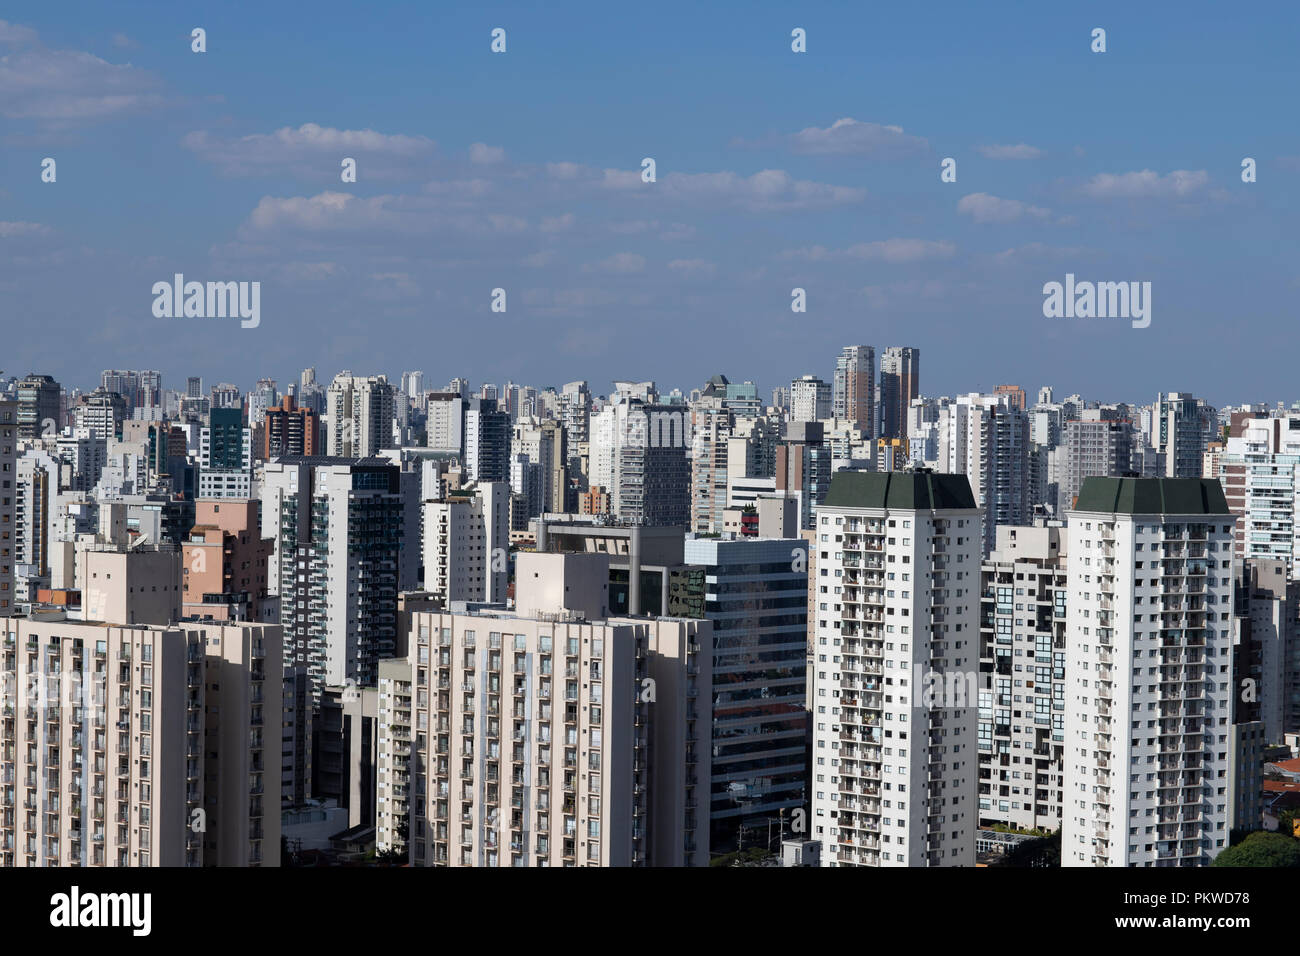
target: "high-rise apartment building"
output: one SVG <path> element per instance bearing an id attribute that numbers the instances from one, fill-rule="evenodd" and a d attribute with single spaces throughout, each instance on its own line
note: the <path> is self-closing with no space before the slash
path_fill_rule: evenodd
<path id="1" fill-rule="evenodd" d="M 1026 413 L 1013 405 L 1006 395 L 971 394 L 961 396 L 942 410 L 940 424 L 941 442 L 939 465 L 941 471 L 966 474 L 978 504 L 983 510 L 983 547 L 986 554 L 994 547 L 997 526 L 1029 524 L 1029 425 Z"/>
<path id="2" fill-rule="evenodd" d="M 563 422 L 570 444 L 583 443 L 589 441 L 589 419 L 591 408 L 591 395 L 586 380 L 564 384 L 560 396 L 560 401 L 563 417 Z"/>
<path id="3" fill-rule="evenodd" d="M 1053 832 L 1059 829 L 1062 815 L 1067 605 L 1067 530 L 1062 527 L 1002 527 L 997 529 L 996 547 L 982 565 L 981 578 L 979 725 L 979 813 L 981 825 Z"/>
<path id="4" fill-rule="evenodd" d="M 1065 775 L 1061 860 L 1063 866 L 1192 866 L 1208 864 L 1228 843 L 1228 755 L 1232 713 L 1232 519 L 1218 481 L 1195 479 L 1092 478 L 1086 478 L 1069 521 L 1066 676 Z"/>
<path id="5" fill-rule="evenodd" d="M 736 846 L 740 825 L 769 821 L 806 805 L 807 762 L 806 659 L 808 576 L 808 542 L 801 538 L 756 538 L 741 540 L 687 537 L 683 560 L 704 570 L 705 617 L 713 623 L 712 774 L 709 812 L 713 852 Z"/>
<path id="6" fill-rule="evenodd" d="M 183 547 L 182 613 L 186 617 L 276 623 L 280 621 L 279 604 L 270 598 L 268 575 L 275 539 L 262 537 L 258 499 L 197 499 L 195 522 Z"/>
<path id="7" fill-rule="evenodd" d="M 910 347 L 887 347 L 881 355 L 879 400 L 881 409 L 881 438 L 908 438 L 907 421 L 909 404 L 919 396 L 919 349 Z"/>
<path id="8" fill-rule="evenodd" d="M 11 614 L 14 610 L 17 494 L 17 402 L 0 401 L 0 617 Z"/>
<path id="9" fill-rule="evenodd" d="M 699 534 L 722 531 L 722 515 L 727 505 L 728 471 L 729 458 L 728 450 L 732 427 L 732 415 L 723 408 L 698 405 L 691 410 L 692 432 L 690 455 L 691 469 L 690 529 Z"/>
<path id="10" fill-rule="evenodd" d="M 688 450 L 691 442 L 689 412 L 683 407 L 644 401 L 637 395 L 653 393 L 653 383 L 620 383 L 627 391 L 591 419 L 589 483 L 610 489 L 614 515 L 625 521 L 647 525 L 672 525 L 685 527 L 690 520 L 691 472 Z"/>
<path id="11" fill-rule="evenodd" d="M 1130 456 L 1134 432 L 1131 420 L 1124 418 L 1118 409 L 1112 408 L 1082 409 L 1080 417 L 1064 422 L 1063 437 L 1065 464 L 1063 479 L 1059 484 L 1056 514 L 1062 515 L 1072 507 L 1086 477 L 1123 477 L 1130 471 Z"/>
<path id="12" fill-rule="evenodd" d="M 814 375 L 808 374 L 791 382 L 790 397 L 792 422 L 812 422 L 832 418 L 832 386 Z"/>
<path id="13" fill-rule="evenodd" d="M 476 398 L 465 401 L 464 422 L 464 470 L 466 479 L 481 482 L 510 482 L 510 469 L 511 423 L 509 413 L 498 410 L 496 399 Z"/>
<path id="14" fill-rule="evenodd" d="M 564 512 L 568 481 L 568 460 L 565 428 L 557 421 L 525 418 L 514 424 L 511 446 L 512 456 L 524 455 L 537 480 L 530 489 L 529 518 L 547 512 Z"/>
<path id="15" fill-rule="evenodd" d="M 1300 584 L 1290 577 L 1286 563 L 1278 559 L 1252 558 L 1234 563 L 1235 619 L 1233 681 L 1235 687 L 1234 708 L 1237 723 L 1259 722 L 1262 739 L 1268 744 L 1283 743 L 1286 734 L 1300 733 Z"/>
<path id="16" fill-rule="evenodd" d="M 796 496 L 799 500 L 800 526 L 805 529 L 813 527 L 813 509 L 823 501 L 831 481 L 833 468 L 832 451 L 824 443 L 823 422 L 792 422 L 785 437 L 775 448 L 775 492 Z"/>
<path id="17" fill-rule="evenodd" d="M 252 495 L 252 429 L 244 425 L 242 409 L 234 408 L 213 408 L 209 414 L 209 424 L 201 430 L 199 457 L 199 497 L 247 499 Z"/>
<path id="18" fill-rule="evenodd" d="M 460 457 L 464 454 L 465 446 L 464 430 L 465 416 L 465 399 L 457 393 L 449 392 L 429 392 L 427 398 L 426 445 L 436 451 L 446 452 Z"/>
<path id="19" fill-rule="evenodd" d="M 1164 462 L 1164 476 L 1174 478 L 1200 478 L 1204 452 L 1209 442 L 1218 438 L 1217 416 L 1214 409 L 1203 400 L 1186 393 L 1160 393 L 1154 405 L 1151 442 Z"/>
<path id="20" fill-rule="evenodd" d="M 101 389 L 116 393 L 124 398 L 130 418 L 135 409 L 160 409 L 162 398 L 161 373 L 157 371 L 138 371 L 104 370 L 101 377 Z"/>
<path id="21" fill-rule="evenodd" d="M 6 707 L 0 722 L 0 756 L 5 784 L 0 789 L 0 866 L 277 866 L 279 862 L 279 777 L 266 754 L 278 748 L 280 697 L 280 628 L 263 625 L 180 624 L 153 626 L 70 620 L 60 611 L 0 620 Z"/>
<path id="22" fill-rule="evenodd" d="M 121 438 L 123 423 L 128 415 L 128 405 L 123 395 L 108 389 L 101 388 L 82 396 L 72 408 L 74 429 L 93 429 L 97 437 L 103 440 Z"/>
<path id="23" fill-rule="evenodd" d="M 1284 561 L 1292 578 L 1300 578 L 1300 528 L 1296 520 L 1300 494 L 1300 414 L 1281 417 L 1250 417 L 1235 420 L 1223 454 L 1219 457 L 1219 474 L 1230 510 L 1237 518 L 1235 541 L 1237 556 L 1244 558 L 1274 558 Z"/>
<path id="24" fill-rule="evenodd" d="M 869 345 L 845 346 L 838 357 L 833 381 L 832 414 L 836 419 L 846 419 L 862 430 L 868 442 L 873 439 L 878 426 L 877 417 L 875 366 L 875 349 Z"/>
<path id="25" fill-rule="evenodd" d="M 418 519 L 410 518 L 400 468 L 385 458 L 351 459 L 285 456 L 267 464 L 261 494 L 263 523 L 275 533 L 276 545 L 269 563 L 268 586 L 279 597 L 284 631 L 286 666 L 306 666 L 311 677 L 313 700 L 325 685 L 343 686 L 349 679 L 364 687 L 376 683 L 378 659 L 395 653 L 397 597 L 404 548 L 417 546 L 407 538 L 408 529 L 418 527 Z"/>
<path id="26" fill-rule="evenodd" d="M 921 471 L 883 473 L 842 471 L 835 474 L 824 503 L 816 510 L 813 606 L 808 609 L 815 650 L 812 699 L 811 838 L 823 842 L 823 866 L 973 866 L 978 813 L 975 790 L 979 763 L 976 741 L 979 638 L 980 514 L 966 477 Z"/>
<path id="27" fill-rule="evenodd" d="M 328 425 L 327 452 L 329 456 L 360 458 L 375 456 L 381 449 L 394 447 L 393 426 L 395 415 L 396 390 L 384 375 L 364 377 L 354 376 L 347 370 L 335 377 L 328 390 L 327 404 L 329 420 Z"/>
<path id="28" fill-rule="evenodd" d="M 709 715 L 711 628 L 707 621 L 612 617 L 608 612 L 608 556 L 532 553 L 521 556 L 516 611 L 413 611 L 409 616 L 409 659 L 383 662 L 379 697 L 377 848 L 407 844 L 413 866 L 704 866 L 709 861 L 708 820 L 703 801 L 710 775 Z"/>
<path id="29" fill-rule="evenodd" d="M 61 410 L 61 387 L 50 375 L 29 374 L 17 384 L 17 420 L 19 437 L 29 439 L 44 435 L 57 434 L 63 426 Z"/>
<path id="30" fill-rule="evenodd" d="M 310 409 L 297 406 L 294 396 L 285 395 L 280 406 L 266 409 L 258 454 L 263 460 L 282 455 L 311 456 L 320 454 L 319 439 L 320 425 L 318 416 Z"/>
<path id="31" fill-rule="evenodd" d="M 1022 387 L 1012 384 L 1004 384 L 995 386 L 993 394 L 999 396 L 1005 396 L 1008 406 L 1022 411 L 1026 410 L 1026 393 Z"/>
<path id="32" fill-rule="evenodd" d="M 445 605 L 453 601 L 504 603 L 507 598 L 510 495 L 510 486 L 501 482 L 489 482 L 470 486 L 447 498 L 424 501 L 424 587 L 442 600 Z"/>

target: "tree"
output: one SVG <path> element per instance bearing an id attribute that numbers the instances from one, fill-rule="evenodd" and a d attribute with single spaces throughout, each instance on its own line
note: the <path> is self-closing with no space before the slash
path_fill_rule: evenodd
<path id="1" fill-rule="evenodd" d="M 1277 815 L 1278 823 L 1278 832 L 1289 835 L 1294 835 L 1296 832 L 1295 826 L 1297 818 L 1300 818 L 1300 808 L 1292 808 L 1280 811 Z"/>
<path id="2" fill-rule="evenodd" d="M 1300 868 L 1300 841 L 1282 833 L 1259 831 L 1249 835 L 1239 844 L 1222 851 L 1210 865 L 1215 867 L 1247 867 Z"/>

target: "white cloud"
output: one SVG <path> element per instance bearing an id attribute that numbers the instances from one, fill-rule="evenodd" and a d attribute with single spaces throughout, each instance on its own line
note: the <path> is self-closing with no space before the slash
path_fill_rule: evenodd
<path id="1" fill-rule="evenodd" d="M 0 43 L 14 50 L 0 58 L 0 115 L 10 119 L 31 119 L 58 124 L 101 118 L 155 108 L 163 102 L 157 79 L 151 74 L 126 64 L 114 64 L 83 51 L 53 50 L 43 46 L 34 30 L 0 20 Z"/>
<path id="2" fill-rule="evenodd" d="M 545 167 L 548 177 L 559 180 L 570 180 L 577 179 L 583 173 L 584 167 L 579 164 L 571 162 L 557 162 L 555 163 L 547 163 Z"/>
<path id="3" fill-rule="evenodd" d="M 37 42 L 38 36 L 37 31 L 0 19 L 0 44 L 11 46 L 31 45 Z"/>
<path id="4" fill-rule="evenodd" d="M 893 264 L 902 264 L 930 260 L 950 258 L 956 252 L 956 246 L 948 240 L 926 240 L 910 238 L 893 238 L 886 240 L 858 243 L 841 250 L 829 249 L 820 245 L 787 251 L 780 254 L 781 259 L 813 262 L 842 260 L 881 261 Z"/>
<path id="5" fill-rule="evenodd" d="M 296 128 L 284 127 L 267 134 L 254 134 L 234 139 L 221 139 L 203 130 L 191 132 L 182 139 L 183 146 L 230 175 L 257 175 L 302 171 L 291 167 L 307 165 L 333 177 L 338 176 L 341 159 L 346 156 L 358 159 L 358 177 L 362 179 L 375 174 L 391 174 L 402 164 L 411 165 L 429 156 L 437 145 L 427 137 L 380 133 L 370 129 L 346 130 L 306 123 Z"/>
<path id="6" fill-rule="evenodd" d="M 993 255 L 994 261 L 1002 265 L 1012 265 L 1025 262 L 1045 261 L 1080 258 L 1094 255 L 1093 251 L 1084 247 L 1064 247 L 1052 246 L 1039 242 L 1030 242 L 1017 247 L 1012 247 Z"/>
<path id="7" fill-rule="evenodd" d="M 38 223 L 22 221 L 0 221 L 0 239 L 51 235 L 52 231 L 48 226 Z"/>
<path id="8" fill-rule="evenodd" d="M 1050 218 L 1050 210 L 1030 205 L 1017 200 L 1005 199 L 985 193 L 974 193 L 964 197 L 957 203 L 957 211 L 962 214 L 971 216 L 977 223 L 1009 223 L 1028 217 L 1045 220 Z"/>
<path id="9" fill-rule="evenodd" d="M 480 143 L 472 143 L 469 149 L 469 158 L 472 163 L 486 165 L 499 163 L 505 160 L 505 149 L 501 147 L 495 147 Z"/>
<path id="10" fill-rule="evenodd" d="M 1037 159 L 1044 155 L 1044 151 L 1036 147 L 1022 143 L 1013 145 L 990 145 L 976 147 L 976 151 L 987 158 L 998 160 L 1014 160 Z"/>
<path id="11" fill-rule="evenodd" d="M 1084 187 L 1084 192 L 1092 197 L 1105 199 L 1120 198 L 1183 198 L 1201 190 L 1210 182 L 1207 171 L 1175 170 L 1163 176 L 1149 169 L 1139 171 L 1117 174 L 1102 173 L 1095 176 Z"/>
<path id="12" fill-rule="evenodd" d="M 488 221 L 497 232 L 511 234 L 517 234 L 527 231 L 528 225 L 526 220 L 516 216 L 496 213 L 487 215 Z"/>
<path id="13" fill-rule="evenodd" d="M 716 272 L 715 264 L 699 258 L 693 259 L 677 259 L 669 261 L 667 265 L 669 270 L 687 277 L 706 277 L 713 276 Z"/>
<path id="14" fill-rule="evenodd" d="M 646 264 L 646 258 L 639 254 L 623 252 L 614 254 L 589 268 L 608 273 L 623 275 L 643 272 Z"/>
<path id="15" fill-rule="evenodd" d="M 914 153 L 928 148 L 928 142 L 923 138 L 906 134 L 902 127 L 863 122 L 850 118 L 840 118 L 827 128 L 807 127 L 791 137 L 795 151 L 808 154 L 861 155 L 885 153 Z"/>
<path id="16" fill-rule="evenodd" d="M 789 210 L 821 207 L 860 202 L 868 192 L 864 189 L 796 179 L 784 170 L 768 169 L 746 176 L 730 171 L 698 173 L 672 173 L 660 177 L 656 183 L 642 183 L 640 170 L 597 169 L 574 163 L 547 164 L 547 175 L 552 179 L 672 201 L 722 203 L 754 210 Z"/>
<path id="17" fill-rule="evenodd" d="M 545 218 L 540 223 L 540 230 L 544 233 L 556 233 L 569 230 L 573 225 L 576 218 L 573 213 L 566 213 L 560 216 Z"/>
<path id="18" fill-rule="evenodd" d="M 662 180 L 661 187 L 667 198 L 690 201 L 720 201 L 759 210 L 793 209 L 848 204 L 862 201 L 866 195 L 866 189 L 840 186 L 795 179 L 784 170 L 763 170 L 747 177 L 731 172 L 688 174 L 674 173 Z"/>

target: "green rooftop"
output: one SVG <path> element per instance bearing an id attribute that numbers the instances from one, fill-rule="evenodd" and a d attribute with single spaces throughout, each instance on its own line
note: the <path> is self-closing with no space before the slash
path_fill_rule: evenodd
<path id="1" fill-rule="evenodd" d="M 867 472 L 863 471 L 840 471 L 834 474 L 823 505 L 832 507 L 879 508 L 917 510 L 978 509 L 966 475 L 942 474 L 924 471 Z"/>
<path id="2" fill-rule="evenodd" d="M 1074 510 L 1084 512 L 1147 515 L 1167 514 L 1182 515 L 1231 515 L 1219 479 L 1183 478 L 1142 478 L 1086 477 L 1083 483 Z"/>

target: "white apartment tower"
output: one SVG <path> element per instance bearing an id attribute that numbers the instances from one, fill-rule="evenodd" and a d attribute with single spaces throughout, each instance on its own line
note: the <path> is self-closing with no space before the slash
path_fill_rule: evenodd
<path id="1" fill-rule="evenodd" d="M 507 596 L 510 519 L 510 486 L 502 481 L 469 486 L 453 496 L 424 502 L 424 587 L 437 595 L 445 604 L 454 601 L 504 603 Z"/>
<path id="2" fill-rule="evenodd" d="M 976 501 L 983 510 L 983 550 L 986 555 L 995 544 L 997 527 L 1001 525 L 1025 525 L 1029 520 L 1029 421 L 1025 411 L 1013 405 L 1008 395 L 971 393 L 960 397 L 942 410 L 940 423 L 941 441 L 939 469 L 946 472 L 966 474 Z"/>
<path id="3" fill-rule="evenodd" d="M 1232 715 L 1233 520 L 1217 479 L 1086 478 L 1069 521 L 1069 548 L 1064 794 L 1061 860 L 1064 866 L 1196 866 L 1208 864 L 1228 842 L 1228 757 Z"/>
<path id="4" fill-rule="evenodd" d="M 809 373 L 793 381 L 790 388 L 791 415 L 792 421 L 807 422 L 832 418 L 832 385 Z"/>
<path id="5" fill-rule="evenodd" d="M 328 390 L 328 414 L 327 453 L 332 456 L 349 457 L 367 457 L 376 455 L 381 449 L 394 447 L 393 424 L 396 413 L 396 388 L 383 376 L 357 377 L 346 371 L 336 376 Z"/>
<path id="6" fill-rule="evenodd" d="M 977 749 L 976 731 L 979 642 L 980 516 L 966 477 L 919 471 L 886 473 L 842 471 L 834 475 L 825 502 L 816 509 L 812 606 L 808 614 L 814 640 L 811 708 L 813 725 L 811 839 L 823 841 L 822 864 L 829 866 L 971 866 L 975 862 Z"/>
<path id="7" fill-rule="evenodd" d="M 1236 553 L 1240 558 L 1275 558 L 1285 562 L 1292 579 L 1300 579 L 1300 527 L 1295 519 L 1300 505 L 1300 416 L 1246 418 L 1235 427 L 1219 460 L 1219 474 L 1230 509 L 1237 516 Z"/>

